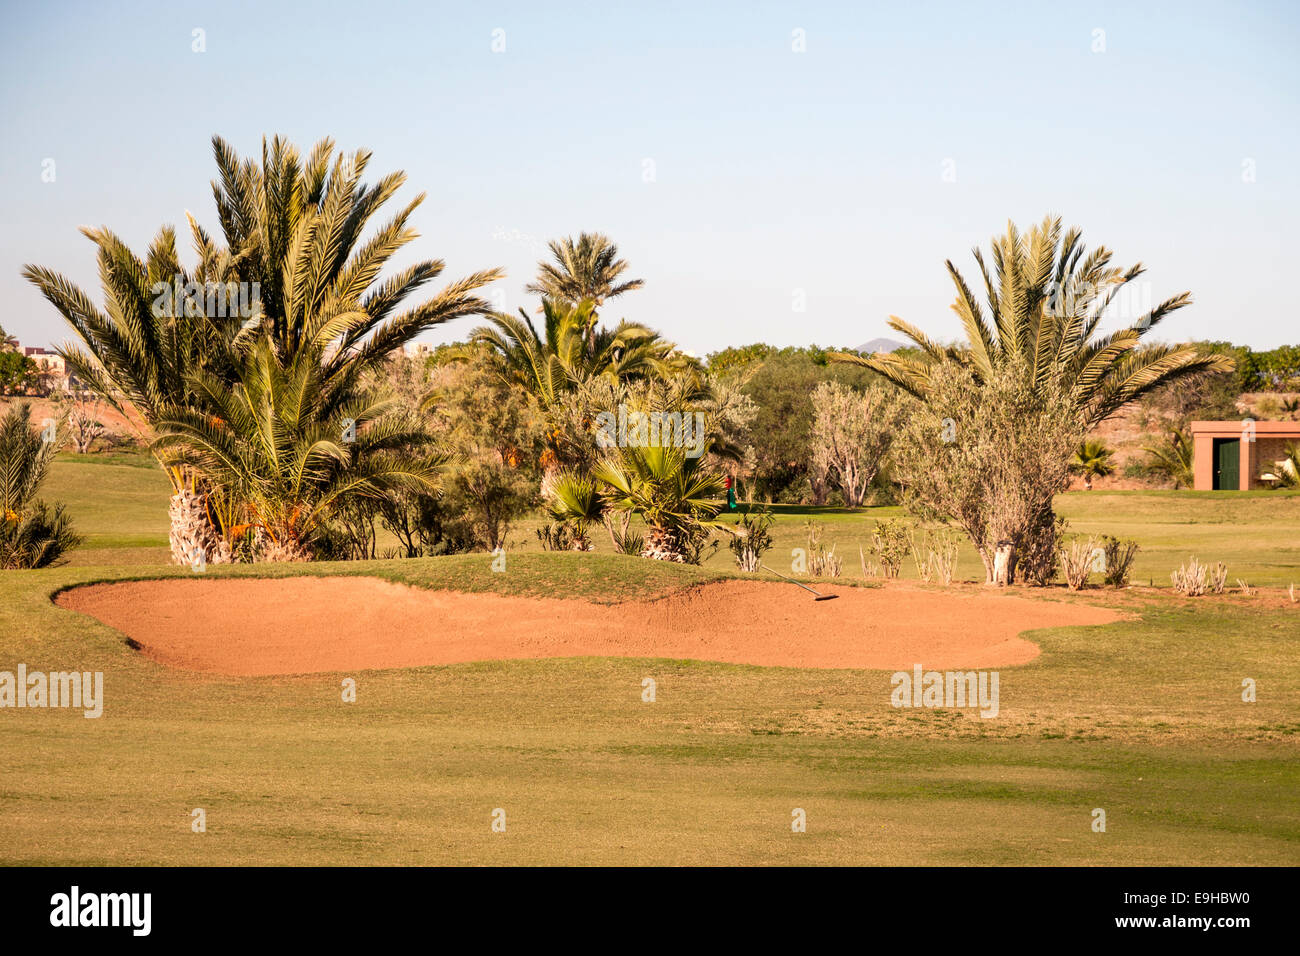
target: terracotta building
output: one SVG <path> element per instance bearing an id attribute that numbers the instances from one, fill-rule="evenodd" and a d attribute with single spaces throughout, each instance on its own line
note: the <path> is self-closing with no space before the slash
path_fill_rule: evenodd
<path id="1" fill-rule="evenodd" d="M 1284 449 L 1291 442 L 1300 444 L 1300 422 L 1256 421 L 1248 419 L 1234 421 L 1192 421 L 1194 488 L 1198 490 L 1245 490 L 1268 487 L 1275 484 L 1278 464 L 1284 457 Z"/>

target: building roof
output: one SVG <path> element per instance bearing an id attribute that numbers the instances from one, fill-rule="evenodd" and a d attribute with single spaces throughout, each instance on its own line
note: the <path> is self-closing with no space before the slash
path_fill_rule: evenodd
<path id="1" fill-rule="evenodd" d="M 1204 434 L 1219 436 L 1238 436 L 1246 427 L 1252 427 L 1256 437 L 1263 436 L 1289 438 L 1300 438 L 1300 421 L 1261 421 L 1246 418 L 1237 420 L 1219 421 L 1191 421 L 1190 430 L 1193 435 Z"/>

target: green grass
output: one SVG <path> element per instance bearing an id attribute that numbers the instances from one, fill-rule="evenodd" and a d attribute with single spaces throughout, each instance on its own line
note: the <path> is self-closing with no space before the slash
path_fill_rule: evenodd
<path id="1" fill-rule="evenodd" d="M 161 475 L 131 465 L 60 461 L 45 496 L 60 488 L 96 535 L 96 566 L 0 573 L 0 669 L 104 671 L 107 703 L 99 721 L 62 710 L 0 710 L 0 861 L 26 864 L 431 863 L 1295 864 L 1300 861 L 1300 712 L 1300 607 L 1276 598 L 1184 601 L 1167 596 L 1116 597 L 1098 590 L 1088 600 L 1120 601 L 1133 618 L 1103 627 L 1053 629 L 1032 634 L 1044 654 L 1027 666 L 1001 669 L 1001 715 L 988 721 L 967 712 L 893 709 L 887 672 L 763 668 L 672 660 L 577 659 L 499 662 L 289 678 L 212 678 L 154 665 L 128 648 L 119 633 L 49 602 L 57 589 L 90 580 L 192 573 L 184 569 L 129 566 L 131 556 L 165 559 L 166 484 Z M 1077 527 L 1138 537 L 1155 572 L 1193 544 L 1199 557 L 1240 565 L 1254 583 L 1300 582 L 1294 496 L 1095 492 L 1063 496 L 1059 505 Z M 488 556 L 267 568 L 209 568 L 208 575 L 368 574 L 420 586 L 620 600 L 654 595 L 728 574 L 729 553 L 700 570 L 607 555 L 510 553 L 506 574 L 491 572 Z M 850 544 L 872 517 L 819 511 L 828 540 Z M 784 514 L 778 526 L 780 547 L 800 541 L 802 514 Z M 339 682 L 348 675 L 358 681 L 357 703 L 342 703 Z M 190 810 L 206 809 L 208 833 L 191 833 Z M 792 809 L 807 811 L 808 833 L 790 832 Z M 1245 677 L 1258 681 L 1257 703 L 1239 699 Z M 1096 806 L 1107 810 L 1107 833 L 1089 829 Z M 645 676 L 657 681 L 656 703 L 640 700 Z M 507 833 L 492 833 L 491 812 L 506 810 Z"/>

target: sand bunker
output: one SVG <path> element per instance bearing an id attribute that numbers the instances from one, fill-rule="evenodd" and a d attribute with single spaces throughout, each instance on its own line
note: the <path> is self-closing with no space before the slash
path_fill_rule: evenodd
<path id="1" fill-rule="evenodd" d="M 1022 664 L 1038 656 L 1038 646 L 1017 636 L 1034 628 L 1110 623 L 1121 616 L 1109 609 L 1028 599 L 1004 594 L 961 594 L 894 587 L 875 589 L 831 587 L 838 600 L 819 602 L 790 584 L 726 580 L 657 599 L 606 606 L 570 599 L 541 599 L 418 589 L 364 577 L 291 577 L 278 579 L 163 580 L 104 584 L 72 589 L 57 596 L 58 605 L 93 616 L 134 640 L 149 658 L 175 667 L 238 676 L 308 673 L 417 666 L 500 659 L 593 656 L 681 658 L 762 665 L 825 668 L 903 669 L 918 663 L 935 668 L 974 668 Z"/>

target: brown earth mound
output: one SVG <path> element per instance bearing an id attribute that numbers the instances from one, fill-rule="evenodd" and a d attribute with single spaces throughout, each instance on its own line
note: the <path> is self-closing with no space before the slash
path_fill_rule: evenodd
<path id="1" fill-rule="evenodd" d="M 877 669 L 981 667 L 1022 664 L 1039 655 L 1038 646 L 1016 635 L 1035 628 L 1110 623 L 1121 616 L 1110 609 L 1035 600 L 1002 594 L 960 594 L 896 587 L 873 589 L 830 587 L 837 600 L 820 602 L 792 585 L 752 581 L 723 581 L 653 600 L 606 606 L 583 601 L 421 590 L 366 577 L 292 577 L 277 579 L 163 580 L 104 584 L 72 589 L 57 596 L 58 605 L 93 616 L 137 642 L 147 656 L 161 663 L 194 670 L 244 676 L 405 667 L 497 659 L 592 656 L 683 658 L 774 666 Z"/>

